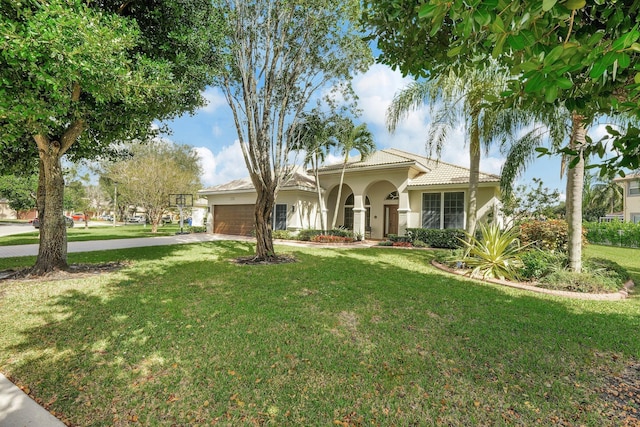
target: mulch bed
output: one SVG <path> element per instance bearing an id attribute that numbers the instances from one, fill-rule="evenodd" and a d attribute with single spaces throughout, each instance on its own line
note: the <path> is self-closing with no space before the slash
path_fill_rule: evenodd
<path id="1" fill-rule="evenodd" d="M 123 262 L 110 262 L 99 264 L 71 264 L 67 270 L 57 270 L 41 275 L 31 275 L 31 267 L 27 267 L 19 269 L 0 271 L 0 282 L 11 280 L 23 280 L 46 281 L 65 280 L 67 279 L 78 278 L 110 272 L 117 271 L 129 265 L 131 263 Z"/>
<path id="2" fill-rule="evenodd" d="M 297 262 L 297 260 L 295 257 L 288 255 L 278 255 L 273 257 L 265 258 L 259 258 L 255 256 L 243 257 L 236 258 L 231 260 L 231 262 L 242 265 L 264 265 L 281 264 Z"/>

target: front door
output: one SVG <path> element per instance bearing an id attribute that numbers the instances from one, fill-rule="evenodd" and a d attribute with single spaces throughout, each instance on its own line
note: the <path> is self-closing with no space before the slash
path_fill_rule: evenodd
<path id="1" fill-rule="evenodd" d="M 384 237 L 390 234 L 398 234 L 398 205 L 384 205 L 384 210 L 385 214 L 384 223 L 385 227 Z"/>

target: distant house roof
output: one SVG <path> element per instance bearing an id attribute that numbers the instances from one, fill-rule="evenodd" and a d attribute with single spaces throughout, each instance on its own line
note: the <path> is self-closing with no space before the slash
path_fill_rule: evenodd
<path id="1" fill-rule="evenodd" d="M 255 191 L 254 186 L 250 178 L 246 178 L 238 179 L 227 183 L 211 187 L 198 191 L 198 194 L 203 195 L 218 194 L 228 192 L 251 192 Z M 296 189 L 308 191 L 316 191 L 315 182 L 313 178 L 296 170 L 289 179 L 281 186 L 281 190 L 289 190 Z"/>
<path id="2" fill-rule="evenodd" d="M 419 172 L 413 179 L 410 179 L 408 185 L 412 187 L 432 185 L 455 184 L 469 183 L 469 169 L 467 168 L 432 159 L 393 148 L 388 148 L 374 152 L 363 160 L 359 158 L 355 158 L 347 163 L 346 170 L 372 169 L 384 167 L 395 167 L 402 166 L 413 167 Z M 500 177 L 496 175 L 480 172 L 479 183 L 500 182 Z M 322 167 L 319 172 L 322 174 L 333 173 L 342 169 L 342 164 L 339 163 Z"/>
<path id="3" fill-rule="evenodd" d="M 624 177 L 617 177 L 613 179 L 613 181 L 618 182 L 623 181 L 627 181 L 631 180 L 640 179 L 640 173 L 636 173 L 632 174 L 628 174 Z"/>

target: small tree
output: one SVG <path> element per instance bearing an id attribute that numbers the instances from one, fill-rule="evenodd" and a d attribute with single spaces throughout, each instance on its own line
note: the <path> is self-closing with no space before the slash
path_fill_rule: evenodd
<path id="1" fill-rule="evenodd" d="M 320 185 L 319 170 L 320 166 L 325 160 L 326 156 L 331 148 L 335 146 L 335 117 L 330 118 L 318 112 L 314 112 L 309 114 L 305 114 L 300 122 L 290 130 L 292 131 L 294 140 L 294 150 L 305 152 L 304 162 L 304 166 L 311 168 L 313 172 L 318 200 L 318 206 L 322 230 L 327 230 L 324 215 L 324 204 Z"/>
<path id="2" fill-rule="evenodd" d="M 341 197 L 345 171 L 352 151 L 357 151 L 360 155 L 362 160 L 369 156 L 376 148 L 373 138 L 365 123 L 356 126 L 351 119 L 343 118 L 337 124 L 336 134 L 337 142 L 337 147 L 343 158 L 343 162 L 338 189 L 335 208 L 331 225 L 333 230 L 336 226 Z"/>
<path id="3" fill-rule="evenodd" d="M 128 159 L 106 165 L 103 173 L 112 181 L 118 182 L 118 197 L 144 209 L 151 223 L 153 233 L 157 232 L 158 226 L 161 222 L 164 211 L 169 207 L 169 195 L 178 193 L 185 194 L 194 194 L 201 186 L 200 180 L 201 170 L 197 153 L 188 145 L 176 145 L 162 141 L 151 141 L 145 144 L 134 144 L 130 146 L 132 156 Z"/>

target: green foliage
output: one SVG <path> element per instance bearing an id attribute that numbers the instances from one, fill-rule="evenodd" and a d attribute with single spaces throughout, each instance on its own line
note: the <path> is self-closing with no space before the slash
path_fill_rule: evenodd
<path id="1" fill-rule="evenodd" d="M 190 233 L 206 233 L 206 226 L 188 226 L 186 230 Z"/>
<path id="2" fill-rule="evenodd" d="M 303 241 L 311 241 L 312 237 L 322 234 L 323 234 L 323 230 L 309 229 L 303 229 L 298 232 L 297 236 L 298 240 Z"/>
<path id="3" fill-rule="evenodd" d="M 586 237 L 589 243 L 620 246 L 627 247 L 640 247 L 640 224 L 636 224 L 629 222 L 616 221 L 599 223 L 595 222 L 589 222 L 582 224 L 586 232 Z"/>
<path id="4" fill-rule="evenodd" d="M 495 278 L 512 280 L 517 279 L 523 264 L 520 258 L 520 253 L 522 249 L 518 240 L 518 229 L 513 227 L 502 232 L 496 223 L 490 225 L 480 224 L 482 239 L 467 234 L 467 240 L 462 240 L 466 248 L 464 259 L 459 260 L 472 269 L 471 276 L 486 278 Z"/>
<path id="5" fill-rule="evenodd" d="M 567 252 L 568 244 L 568 223 L 564 220 L 549 220 L 545 221 L 537 220 L 531 220 L 523 222 L 519 225 L 520 237 L 522 244 L 531 246 L 542 250 L 554 252 Z"/>
<path id="6" fill-rule="evenodd" d="M 37 176 L 33 175 L 24 176 L 12 175 L 7 175 L 3 176 L 0 176 L 0 197 L 6 198 L 11 209 L 18 211 L 32 209 L 36 207 L 36 196 L 38 181 Z"/>
<path id="7" fill-rule="evenodd" d="M 429 246 L 424 242 L 418 239 L 415 240 L 411 242 L 414 247 L 419 248 L 425 248 Z"/>
<path id="8" fill-rule="evenodd" d="M 503 199 L 502 210 L 505 216 L 510 217 L 515 224 L 527 219 L 544 219 L 557 218 L 559 214 L 559 206 L 564 212 L 564 206 L 560 205 L 559 201 L 560 195 L 558 190 L 551 190 L 543 185 L 542 179 L 537 178 L 533 178 L 533 185 L 520 185 L 513 191 L 503 191 Z M 503 189 L 511 189 L 510 184 L 506 186 L 502 186 Z"/>
<path id="9" fill-rule="evenodd" d="M 417 240 L 424 242 L 428 247 L 448 249 L 454 249 L 462 247 L 461 240 L 464 239 L 465 235 L 464 231 L 459 229 L 436 229 L 414 228 L 407 228 L 406 233 L 409 240 L 413 243 Z"/>
<path id="10" fill-rule="evenodd" d="M 274 239 L 291 240 L 294 238 L 292 233 L 290 231 L 286 230 L 273 230 L 272 233 L 272 238 Z"/>
<path id="11" fill-rule="evenodd" d="M 524 251 L 520 254 L 520 258 L 523 264 L 523 267 L 519 275 L 520 279 L 531 280 L 538 280 L 556 271 L 566 268 L 568 260 L 566 254 L 558 252 L 553 252 L 541 250 L 533 247 L 532 249 Z"/>
<path id="12" fill-rule="evenodd" d="M 589 268 L 589 264 L 585 261 L 584 269 L 582 273 L 577 273 L 566 270 L 557 270 L 544 277 L 540 282 L 540 286 L 549 289 L 589 293 L 603 293 L 616 292 L 622 289 L 623 285 L 626 280 L 622 278 L 629 275 L 625 273 L 621 274 L 617 271 L 606 268 L 590 266 L 593 270 Z"/>
<path id="13" fill-rule="evenodd" d="M 377 243 L 377 247 L 378 246 L 390 247 L 393 246 L 394 241 L 393 243 L 391 240 L 387 240 L 385 241 L 381 241 Z"/>
<path id="14" fill-rule="evenodd" d="M 346 237 L 352 238 L 354 233 L 350 230 L 342 228 L 335 228 L 327 231 L 326 234 L 331 236 Z"/>

